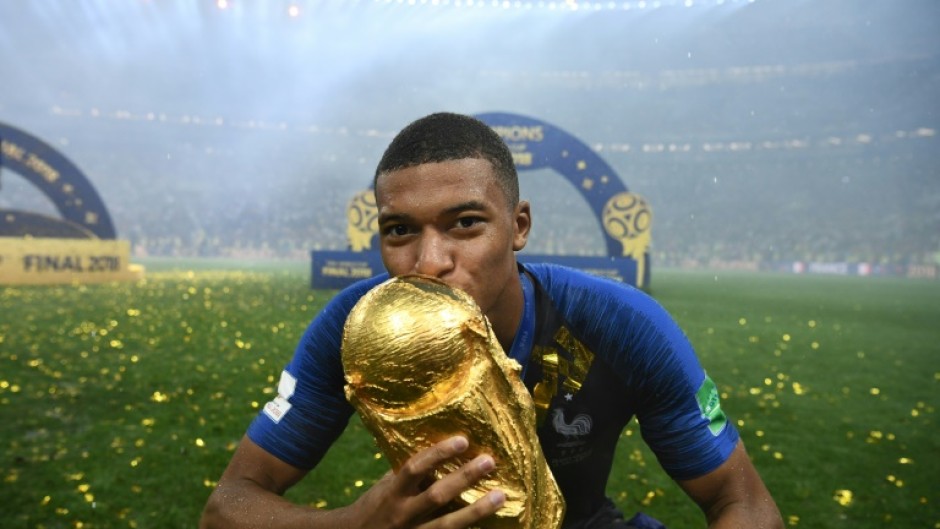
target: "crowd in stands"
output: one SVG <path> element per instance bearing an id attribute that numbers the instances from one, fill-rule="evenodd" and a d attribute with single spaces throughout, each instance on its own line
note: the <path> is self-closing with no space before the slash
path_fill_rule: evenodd
<path id="1" fill-rule="evenodd" d="M 244 18 L 220 7 L 194 10 L 172 4 L 125 6 L 120 31 L 102 31 L 98 10 L 66 3 L 58 11 L 32 6 L 10 10 L 10 44 L 36 53 L 8 54 L 0 110 L 4 120 L 53 144 L 80 167 L 102 197 L 120 238 L 131 241 L 134 256 L 308 258 L 312 249 L 347 249 L 346 206 L 352 195 L 370 186 L 373 169 L 396 128 L 430 110 L 517 112 L 550 122 L 590 144 L 617 172 L 629 190 L 646 197 L 653 210 L 652 261 L 669 266 L 707 266 L 716 262 L 768 263 L 806 261 L 936 265 L 940 259 L 940 130 L 936 109 L 940 83 L 937 33 L 926 9 L 844 1 L 827 6 L 829 17 L 811 3 L 665 2 L 651 10 L 549 13 L 537 9 L 510 24 L 481 24 L 471 32 L 448 31 L 449 46 L 416 45 L 429 27 L 415 8 L 361 4 L 332 14 L 402 32 L 385 47 L 375 47 L 327 17 L 271 18 L 266 7 L 244 8 Z M 534 223 L 528 254 L 606 255 L 609 249 L 602 226 L 575 187 L 558 174 L 521 174 L 522 195 L 533 203 Z M 58 215 L 48 199 L 5 169 L 0 177 L 0 207 Z M 500 42 L 500 54 L 480 54 L 478 43 Z M 169 24 L 153 25 L 151 9 L 161 9 Z M 423 4 L 439 18 L 452 12 Z M 411 31 L 407 21 L 420 22 L 421 31 Z M 62 49 L 77 53 L 66 61 Z"/>
<path id="2" fill-rule="evenodd" d="M 766 263 L 791 261 L 864 262 L 875 264 L 936 264 L 940 247 L 940 183 L 935 175 L 936 156 L 928 153 L 936 140 L 927 138 L 856 153 L 824 149 L 787 155 L 756 152 L 710 157 L 692 153 L 664 153 L 652 156 L 629 153 L 607 153 L 609 161 L 629 189 L 646 197 L 653 209 L 652 258 L 660 266 L 706 266 L 714 261 Z M 353 194 L 370 186 L 373 165 L 385 140 L 354 141 L 317 148 L 308 146 L 309 138 L 220 149 L 210 141 L 166 141 L 157 152 L 120 145 L 113 149 L 84 148 L 95 144 L 75 138 L 65 148 L 98 190 L 110 212 L 120 238 L 130 240 L 135 256 L 202 257 L 236 257 L 306 259 L 312 249 L 347 249 L 346 206 Z M 546 170 L 521 174 L 522 195 L 533 203 L 534 226 L 527 252 L 534 254 L 577 255 L 607 255 L 608 249 L 602 228 L 582 195 L 561 176 Z M 0 208 L 50 211 L 41 194 L 18 193 L 11 176 L 5 176 Z"/>
<path id="3" fill-rule="evenodd" d="M 716 261 L 762 263 L 805 261 L 935 265 L 940 253 L 940 137 L 923 109 L 932 105 L 940 77 L 918 78 L 921 83 L 896 84 L 911 72 L 938 70 L 936 56 L 891 61 L 791 67 L 765 72 L 760 69 L 715 70 L 713 82 L 697 85 L 694 70 L 678 77 L 663 71 L 643 78 L 643 83 L 672 82 L 670 86 L 623 86 L 600 74 L 579 76 L 578 86 L 566 87 L 561 81 L 531 96 L 551 108 L 561 104 L 550 97 L 577 98 L 578 110 L 557 125 L 591 143 L 631 191 L 645 196 L 653 209 L 652 254 L 655 263 L 678 266 L 705 266 Z M 136 256 L 308 258 L 311 249 L 347 249 L 346 205 L 354 194 L 370 186 L 375 165 L 394 130 L 365 129 L 367 114 L 357 115 L 350 125 L 312 127 L 286 122 L 216 122 L 175 115 L 165 120 L 54 111 L 35 133 L 55 145 L 83 170 L 106 204 L 120 238 L 129 240 Z M 527 253 L 565 255 L 607 255 L 608 247 L 602 227 L 581 194 L 560 175 L 543 170 L 520 174 L 522 195 L 533 203 L 534 225 Z M 0 208 L 56 213 L 46 198 L 4 173 L 0 190 Z M 787 82 L 786 90 L 775 89 L 778 74 Z"/>

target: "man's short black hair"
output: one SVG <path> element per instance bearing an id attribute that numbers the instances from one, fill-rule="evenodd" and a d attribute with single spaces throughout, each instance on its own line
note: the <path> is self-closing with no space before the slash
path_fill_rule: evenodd
<path id="1" fill-rule="evenodd" d="M 428 115 L 413 122 L 400 131 L 387 148 L 377 167 L 373 182 L 374 186 L 380 175 L 418 165 L 470 158 L 484 159 L 491 163 L 498 183 L 504 192 L 509 206 L 513 209 L 519 202 L 518 177 L 511 153 L 499 135 L 489 126 L 476 118 L 454 113 L 442 112 Z"/>

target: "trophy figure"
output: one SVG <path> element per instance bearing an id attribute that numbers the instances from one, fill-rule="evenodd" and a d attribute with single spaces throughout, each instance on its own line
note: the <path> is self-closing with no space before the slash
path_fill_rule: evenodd
<path id="1" fill-rule="evenodd" d="M 352 310 L 345 324 L 342 347 L 347 396 L 396 472 L 407 459 L 420 450 L 459 433 L 469 439 L 469 449 L 437 471 L 437 480 L 484 452 L 496 460 L 496 469 L 455 500 L 455 508 L 474 502 L 490 490 L 498 488 L 506 493 L 506 503 L 492 516 L 480 522 L 479 529 L 557 529 L 564 516 L 564 501 L 547 465 L 537 437 L 533 400 L 519 378 L 520 365 L 505 355 L 483 313 L 468 294 L 431 277 L 415 275 L 390 279 L 367 293 Z"/>

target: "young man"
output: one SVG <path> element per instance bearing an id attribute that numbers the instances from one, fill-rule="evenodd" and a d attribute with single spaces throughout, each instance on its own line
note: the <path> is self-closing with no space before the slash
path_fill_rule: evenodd
<path id="1" fill-rule="evenodd" d="M 379 215 L 381 255 L 388 274 L 353 285 L 336 296 L 312 322 L 281 378 L 277 396 L 253 422 L 208 501 L 201 527 L 332 528 L 466 528 L 497 511 L 506 498 L 498 489 L 462 509 L 442 514 L 440 508 L 494 469 L 494 459 L 484 454 L 427 487 L 432 470 L 467 449 L 467 439 L 457 436 L 417 453 L 396 473 L 390 472 L 348 507 L 321 511 L 287 502 L 281 495 L 314 467 L 343 430 L 353 410 L 344 397 L 340 345 L 346 316 L 363 294 L 390 276 L 415 273 L 433 276 L 470 294 L 486 315 L 503 350 L 523 366 L 522 380 L 544 413 L 538 428 L 539 442 L 567 503 L 565 529 L 616 529 L 629 527 L 604 494 L 618 437 L 632 417 L 638 417 L 643 436 L 664 468 L 702 509 L 710 527 L 763 528 L 783 527 L 778 510 L 748 457 L 732 423 L 722 414 L 714 384 L 707 378 L 685 336 L 664 309 L 639 290 L 569 269 L 548 265 L 517 265 L 514 253 L 525 246 L 531 225 L 530 204 L 519 199 L 517 174 L 508 148 L 486 124 L 466 116 L 444 113 L 424 117 L 402 130 L 391 143 L 377 167 L 374 183 Z"/>

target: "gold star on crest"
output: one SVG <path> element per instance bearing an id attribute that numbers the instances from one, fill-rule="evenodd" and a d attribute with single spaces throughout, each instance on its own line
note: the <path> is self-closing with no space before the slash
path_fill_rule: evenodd
<path id="1" fill-rule="evenodd" d="M 586 169 L 587 165 L 585 161 L 581 160 L 577 162 L 577 169 L 582 171 Z"/>
<path id="2" fill-rule="evenodd" d="M 86 212 L 85 215 L 85 223 L 88 224 L 97 224 L 98 220 L 98 216 L 96 213 L 92 212 Z"/>
<path id="3" fill-rule="evenodd" d="M 593 180 L 589 178 L 585 178 L 582 182 L 582 187 L 587 190 L 589 190 L 593 188 L 594 182 Z"/>

